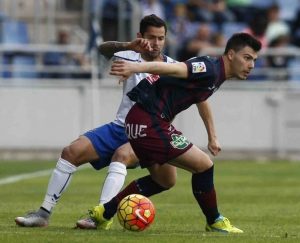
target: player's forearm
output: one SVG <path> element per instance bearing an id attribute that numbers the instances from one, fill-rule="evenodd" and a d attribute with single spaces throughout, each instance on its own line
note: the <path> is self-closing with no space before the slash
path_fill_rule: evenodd
<path id="1" fill-rule="evenodd" d="M 187 72 L 187 66 L 183 63 L 174 63 L 154 62 L 142 62 L 144 63 L 135 64 L 133 67 L 133 72 L 144 73 L 148 73 L 161 75 L 165 75 L 182 78 L 186 78 L 188 73 Z"/>
<path id="2" fill-rule="evenodd" d="M 128 50 L 130 42 L 124 42 L 110 41 L 106 41 L 108 42 L 104 42 L 98 46 L 98 49 L 101 54 L 108 58 L 111 58 L 114 54 L 115 53 L 119 51 L 123 51 Z"/>
<path id="3" fill-rule="evenodd" d="M 205 125 L 208 136 L 208 140 L 210 141 L 217 138 L 212 112 L 209 103 L 206 101 L 205 101 L 197 104 L 198 110 L 201 117 Z"/>

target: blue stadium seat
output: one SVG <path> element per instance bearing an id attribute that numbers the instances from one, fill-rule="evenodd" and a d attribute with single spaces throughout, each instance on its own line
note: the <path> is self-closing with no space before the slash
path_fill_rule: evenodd
<path id="1" fill-rule="evenodd" d="M 13 53 L 15 54 L 5 54 L 0 57 L 0 64 L 1 66 L 0 77 L 7 78 L 35 78 L 40 77 L 38 73 L 35 69 L 36 60 L 34 55 L 28 54 L 17 54 Z M 5 65 L 10 66 L 10 71 Z M 21 68 L 23 69 L 18 69 Z"/>
<path id="2" fill-rule="evenodd" d="M 299 71 L 300 63 L 300 59 L 298 56 L 297 58 L 291 59 L 288 65 L 289 75 L 289 80 L 291 81 L 295 81 L 300 82 L 300 69 Z"/>
<path id="3" fill-rule="evenodd" d="M 6 78 L 34 78 L 38 77 L 38 73 L 34 70 L 34 66 L 36 63 L 35 56 L 32 54 L 28 54 L 17 52 L 11 51 L 13 52 L 5 52 L 2 56 L 1 61 L 3 65 L 11 65 L 13 71 L 9 70 L 3 70 L 0 75 Z M 10 19 L 3 19 L 1 25 L 1 44 L 29 44 L 29 36 L 28 31 L 27 24 L 23 22 Z M 23 68 L 28 66 L 30 72 L 22 70 L 18 70 L 18 66 Z"/>
<path id="4" fill-rule="evenodd" d="M 34 66 L 36 63 L 35 56 L 33 55 L 17 54 L 12 57 L 12 61 L 11 64 L 17 69 L 12 73 L 12 77 L 15 78 L 36 78 L 38 77 L 38 73 L 36 71 Z M 27 70 L 19 70 L 16 68 L 20 67 L 23 69 L 25 68 Z"/>
<path id="5" fill-rule="evenodd" d="M 1 60 L 0 62 L 1 68 L 0 77 L 6 78 L 10 78 L 11 77 L 11 73 L 8 69 L 7 71 L 5 65 L 10 65 L 11 61 L 11 57 L 8 55 L 3 55 L 5 54 L 1 55 L 0 60 Z"/>
<path id="6" fill-rule="evenodd" d="M 246 23 L 238 22 L 228 22 L 223 24 L 222 31 L 227 41 L 234 33 L 238 32 L 242 32 L 247 26 L 247 24 Z"/>
<path id="7" fill-rule="evenodd" d="M 282 19 L 286 21 L 291 21 L 295 18 L 297 10 L 299 9 L 300 5 L 299 1 L 295 0 L 277 0 L 277 2 L 280 7 L 280 14 Z"/>
<path id="8" fill-rule="evenodd" d="M 20 21 L 10 20 L 3 20 L 1 26 L 2 24 L 1 33 L 1 42 L 4 44 L 28 44 L 29 42 L 29 38 L 28 31 L 26 23 Z"/>
<path id="9" fill-rule="evenodd" d="M 258 8 L 260 8 L 264 9 L 270 7 L 273 3 L 274 5 L 274 0 L 252 0 L 252 5 Z"/>

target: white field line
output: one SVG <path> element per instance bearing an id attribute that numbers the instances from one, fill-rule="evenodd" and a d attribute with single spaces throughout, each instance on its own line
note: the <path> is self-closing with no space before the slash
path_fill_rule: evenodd
<path id="1" fill-rule="evenodd" d="M 37 177 L 46 176 L 50 175 L 53 170 L 54 169 L 50 169 L 46 170 L 43 170 L 30 173 L 26 173 L 17 175 L 11 176 L 1 179 L 0 180 L 0 185 L 11 184 L 20 181 L 28 179 L 36 178 Z"/>
<path id="2" fill-rule="evenodd" d="M 15 175 L 0 179 L 0 186 L 3 185 L 7 184 L 11 184 L 17 182 L 28 179 L 32 179 L 38 177 L 47 176 L 51 174 L 54 169 L 54 168 L 52 169 L 44 170 L 28 173 L 21 174 L 17 175 Z M 79 170 L 85 169 L 87 168 L 91 168 L 87 165 L 83 165 L 84 166 L 80 166 L 80 168 L 77 169 Z"/>

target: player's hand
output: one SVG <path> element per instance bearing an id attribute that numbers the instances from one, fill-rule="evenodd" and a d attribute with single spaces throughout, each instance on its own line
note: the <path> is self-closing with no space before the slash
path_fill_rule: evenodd
<path id="1" fill-rule="evenodd" d="M 119 83 L 120 83 L 124 81 L 130 77 L 134 72 L 134 65 L 137 65 L 134 63 L 121 60 L 117 60 L 113 62 L 111 66 L 110 75 L 118 76 L 122 77 L 119 79 Z"/>
<path id="2" fill-rule="evenodd" d="M 213 156 L 217 156 L 220 151 L 221 151 L 221 147 L 219 141 L 217 139 L 213 139 L 209 141 L 208 145 L 208 149 Z"/>
<path id="3" fill-rule="evenodd" d="M 136 52 L 141 53 L 148 51 L 152 51 L 152 48 L 150 44 L 149 40 L 142 38 L 138 38 L 134 40 L 129 43 L 128 48 L 130 50 L 132 50 Z"/>

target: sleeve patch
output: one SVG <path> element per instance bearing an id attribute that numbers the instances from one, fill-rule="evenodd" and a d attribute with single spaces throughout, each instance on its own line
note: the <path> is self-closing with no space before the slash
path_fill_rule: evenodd
<path id="1" fill-rule="evenodd" d="M 191 63 L 192 65 L 192 73 L 197 73 L 206 72 L 206 66 L 204 62 L 193 62 Z"/>
<path id="2" fill-rule="evenodd" d="M 150 84 L 152 84 L 156 82 L 160 77 L 159 75 L 150 74 L 150 75 L 146 77 L 146 78 Z"/>

